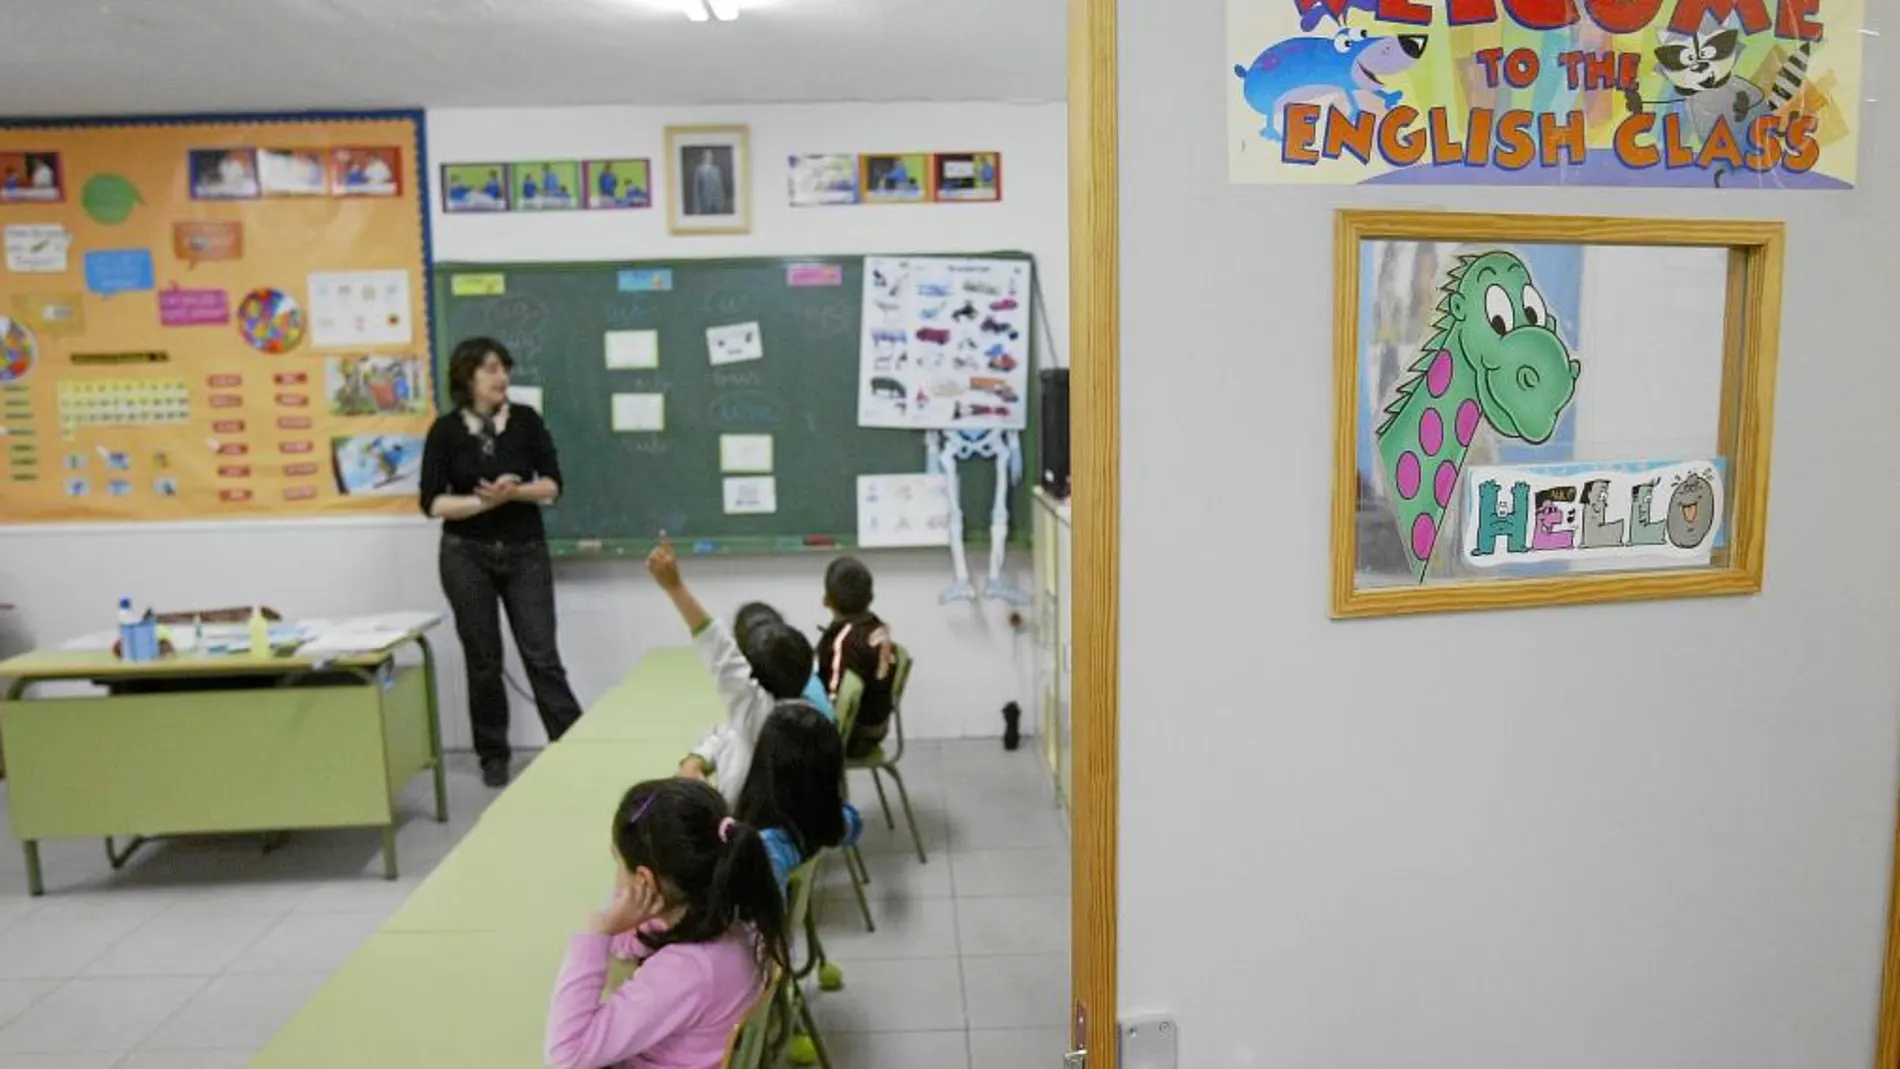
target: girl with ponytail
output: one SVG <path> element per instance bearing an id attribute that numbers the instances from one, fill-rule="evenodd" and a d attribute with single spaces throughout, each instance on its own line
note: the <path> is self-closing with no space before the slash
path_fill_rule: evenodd
<path id="1" fill-rule="evenodd" d="M 731 818 L 721 793 L 701 781 L 675 778 L 640 784 L 627 791 L 615 814 L 612 837 L 619 864 L 612 902 L 594 914 L 586 932 L 573 936 L 552 997 L 545 1042 L 546 1064 L 553 1069 L 719 1069 L 734 1029 L 756 1005 L 772 967 L 789 971 L 784 903 L 758 831 Z M 602 1002 L 611 956 L 641 961 L 633 976 Z"/>

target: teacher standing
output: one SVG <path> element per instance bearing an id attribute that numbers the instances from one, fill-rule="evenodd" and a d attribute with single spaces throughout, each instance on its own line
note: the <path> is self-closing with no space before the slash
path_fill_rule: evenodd
<path id="1" fill-rule="evenodd" d="M 459 342 L 449 360 L 448 382 L 455 409 L 436 420 L 425 442 L 420 482 L 422 511 L 444 523 L 439 559 L 441 581 L 464 649 L 474 743 L 487 787 L 506 786 L 510 775 L 509 709 L 504 677 L 500 608 L 504 609 L 550 742 L 560 738 L 581 716 L 557 648 L 553 572 L 540 509 L 560 496 L 561 478 L 557 452 L 545 423 L 533 409 L 507 401 L 513 359 L 504 346 L 493 338 L 477 337 Z"/>

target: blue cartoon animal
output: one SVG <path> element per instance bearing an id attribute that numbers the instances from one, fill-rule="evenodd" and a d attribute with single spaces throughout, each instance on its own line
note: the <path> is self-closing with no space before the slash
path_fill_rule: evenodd
<path id="1" fill-rule="evenodd" d="M 1242 80 L 1244 98 L 1251 108 L 1268 118 L 1261 137 L 1277 142 L 1283 140 L 1283 111 L 1289 103 L 1329 104 L 1354 119 L 1362 109 L 1391 108 L 1400 102 L 1403 93 L 1388 88 L 1383 79 L 1410 69 L 1425 52 L 1428 40 L 1424 35 L 1373 36 L 1361 28 L 1343 28 L 1331 36 L 1292 37 L 1267 48 L 1248 66 L 1236 65 L 1233 72 Z"/>
<path id="2" fill-rule="evenodd" d="M 1294 0 L 1302 12 L 1301 31 L 1311 33 L 1323 18 L 1330 17 L 1343 26 L 1344 17 L 1350 10 L 1355 8 L 1376 13 L 1380 0 L 1345 0 L 1336 14 L 1328 5 L 1337 0 Z"/>

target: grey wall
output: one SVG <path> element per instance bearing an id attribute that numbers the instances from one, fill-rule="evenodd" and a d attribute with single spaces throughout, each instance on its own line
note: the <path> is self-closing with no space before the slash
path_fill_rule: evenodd
<path id="1" fill-rule="evenodd" d="M 1844 196 L 1464 189 L 1412 192 L 1227 186 L 1224 103 L 1233 86 L 1221 2 L 1121 2 L 1123 398 L 1121 1010 L 1171 1009 L 1180 1017 L 1183 1067 L 1779 1067 L 1865 1069 L 1871 1063 L 1895 814 L 1896 706 L 1900 696 L 1900 562 L 1888 534 L 1900 526 L 1893 408 L 1900 399 L 1900 208 L 1895 107 L 1869 104 L 1860 190 Z M 1766 591 L 1757 598 L 1337 624 L 1327 620 L 1332 213 L 1351 206 L 1787 219 L 1790 238 Z M 1867 39 L 1875 76 L 1887 57 Z"/>

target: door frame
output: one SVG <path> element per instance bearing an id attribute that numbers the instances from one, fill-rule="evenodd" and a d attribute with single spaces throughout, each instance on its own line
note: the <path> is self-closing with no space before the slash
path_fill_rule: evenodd
<path id="1" fill-rule="evenodd" d="M 1087 1069 L 1115 1069 L 1118 1058 L 1117 989 L 1117 870 L 1119 591 L 1119 250 L 1117 33 L 1116 0 L 1068 0 L 1068 64 L 1071 390 L 1074 655 L 1071 776 L 1072 903 L 1070 1048 L 1088 1050 Z"/>

